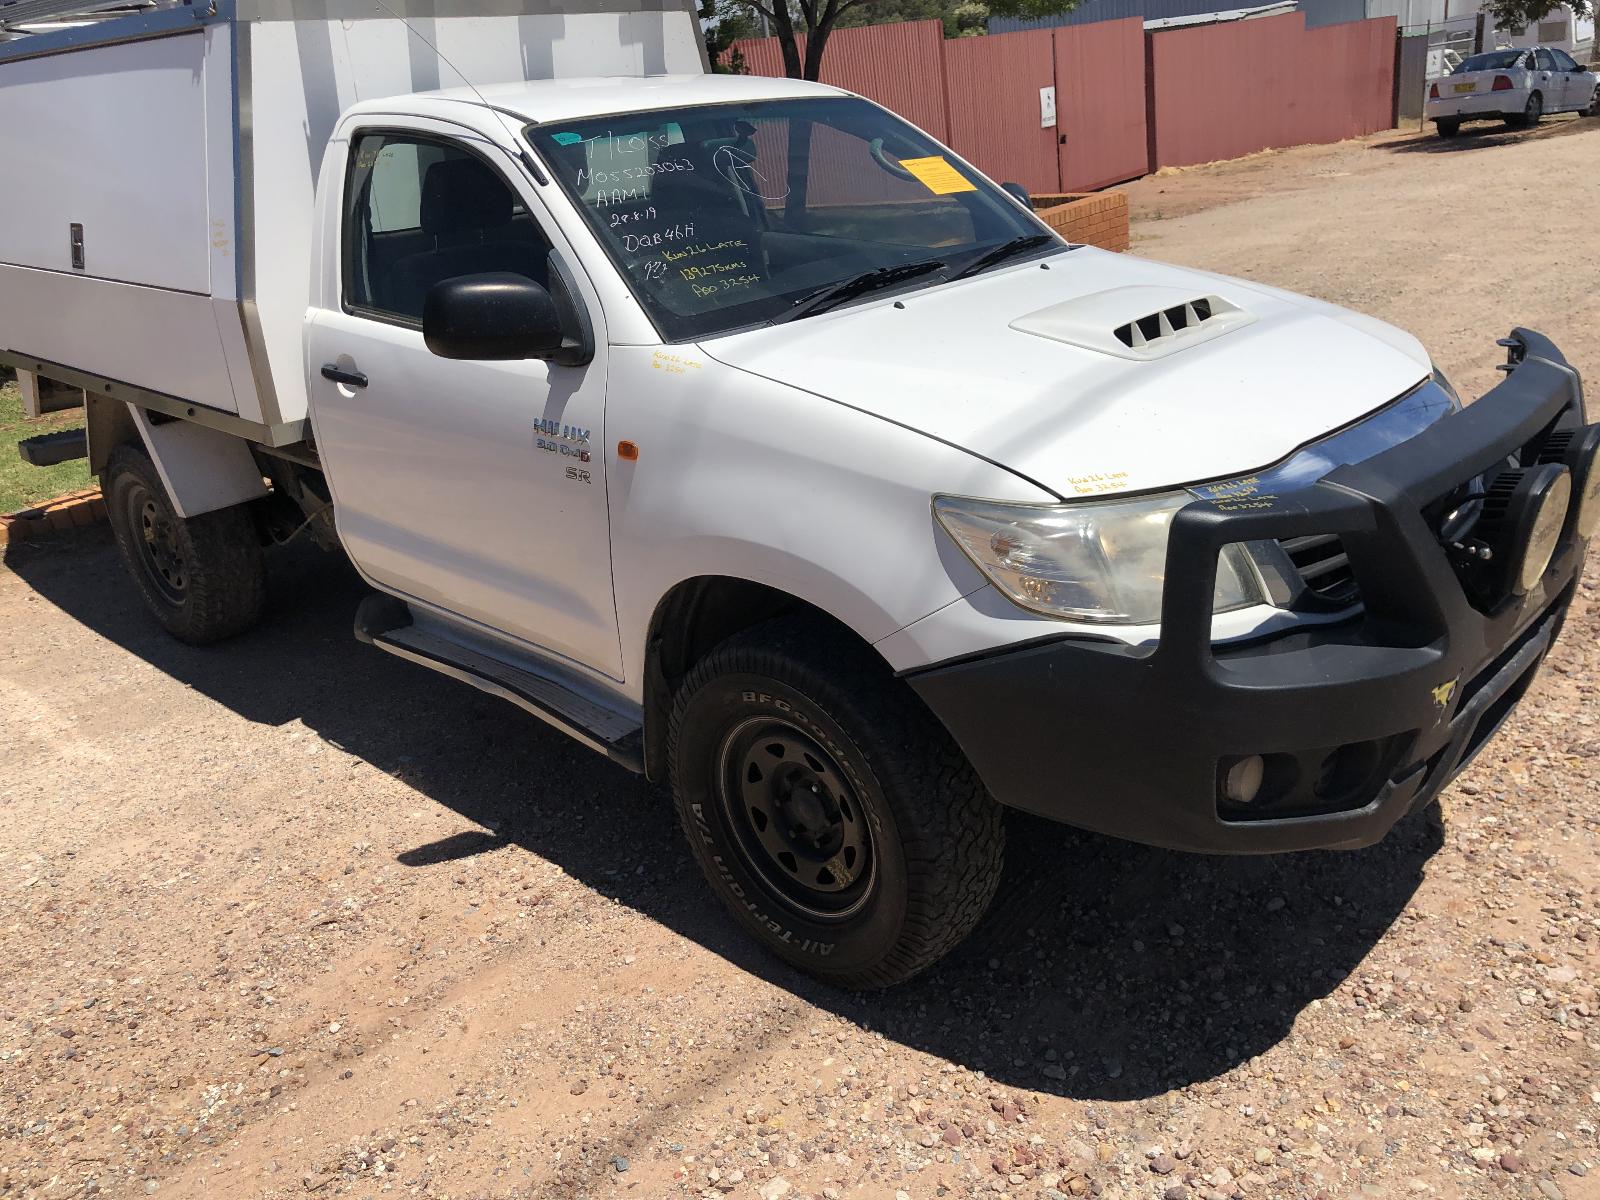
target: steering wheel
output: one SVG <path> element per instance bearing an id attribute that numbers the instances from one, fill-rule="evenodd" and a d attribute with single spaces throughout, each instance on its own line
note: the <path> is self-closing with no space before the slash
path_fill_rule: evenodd
<path id="1" fill-rule="evenodd" d="M 884 151 L 884 141 L 882 137 L 870 139 L 868 144 L 869 152 L 876 163 L 884 170 L 890 174 L 902 179 L 910 181 L 915 179 L 914 175 L 898 163 L 887 156 Z"/>

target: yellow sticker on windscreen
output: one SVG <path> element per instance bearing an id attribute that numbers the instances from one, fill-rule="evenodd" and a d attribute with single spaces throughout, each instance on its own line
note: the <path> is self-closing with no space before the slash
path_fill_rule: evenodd
<path id="1" fill-rule="evenodd" d="M 943 195 L 976 190 L 976 185 L 961 174 L 940 155 L 921 158 L 900 160 L 900 165 L 936 195 Z"/>

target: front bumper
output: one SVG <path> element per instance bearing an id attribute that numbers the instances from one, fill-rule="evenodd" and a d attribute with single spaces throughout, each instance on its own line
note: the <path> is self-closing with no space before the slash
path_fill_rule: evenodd
<path id="1" fill-rule="evenodd" d="M 1553 429 L 1583 424 L 1582 385 L 1555 347 L 1539 334 L 1517 330 L 1521 365 L 1478 402 L 1362 463 L 1337 467 L 1308 487 L 1282 495 L 1198 500 L 1180 511 L 1170 528 L 1160 641 L 1153 649 L 1075 638 L 1035 643 L 909 673 L 908 681 L 952 733 L 995 798 L 1011 806 L 1129 840 L 1184 850 L 1256 853 L 1372 844 L 1408 812 L 1429 803 L 1481 747 L 1522 696 L 1558 632 L 1575 590 L 1585 550 L 1571 513 L 1545 577 L 1525 597 L 1473 602 L 1424 512 L 1465 481 L 1496 468 Z M 1212 644 L 1212 600 L 1218 552 L 1228 543 L 1328 533 L 1340 537 L 1363 600 L 1360 617 L 1341 624 L 1300 629 L 1243 647 Z M 1254 754 L 1266 761 L 1266 780 L 1255 802 L 1238 806 L 1222 798 L 1221 779 L 1231 763 Z"/>

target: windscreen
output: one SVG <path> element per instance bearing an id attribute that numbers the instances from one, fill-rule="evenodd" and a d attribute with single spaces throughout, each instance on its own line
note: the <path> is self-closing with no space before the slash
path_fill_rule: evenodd
<path id="1" fill-rule="evenodd" d="M 1474 55 L 1463 60 L 1453 73 L 1457 74 L 1480 71 L 1509 69 L 1515 67 L 1522 58 L 1525 51 L 1519 50 L 1502 50 Z"/>
<path id="2" fill-rule="evenodd" d="M 936 259 L 947 266 L 907 287 L 936 283 L 997 245 L 1045 230 L 1036 220 L 926 136 L 873 104 L 854 98 L 815 98 L 686 107 L 535 126 L 528 138 L 588 219 L 665 340 L 693 340 L 778 319 L 808 296 L 876 269 Z"/>

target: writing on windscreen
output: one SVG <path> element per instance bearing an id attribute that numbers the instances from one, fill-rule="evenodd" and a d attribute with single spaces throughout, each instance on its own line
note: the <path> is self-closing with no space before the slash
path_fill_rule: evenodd
<path id="1" fill-rule="evenodd" d="M 751 236 L 754 228 L 733 190 L 752 191 L 749 156 L 722 146 L 711 158 L 696 161 L 675 122 L 656 132 L 602 135 L 585 140 L 585 162 L 575 170 L 579 197 L 594 207 L 626 270 L 682 314 L 742 301 L 765 278 Z"/>

